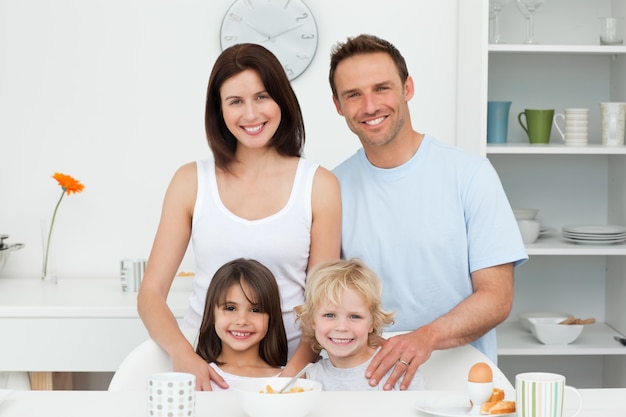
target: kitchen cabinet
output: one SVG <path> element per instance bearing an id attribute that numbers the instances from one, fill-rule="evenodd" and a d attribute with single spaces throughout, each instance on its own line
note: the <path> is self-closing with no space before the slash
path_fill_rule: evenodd
<path id="1" fill-rule="evenodd" d="M 0 283 L 0 333 L 5 343 L 0 343 L 0 371 L 21 372 L 32 372 L 32 386 L 52 387 L 53 372 L 114 372 L 129 352 L 149 337 L 137 311 L 136 292 L 123 292 L 119 279 L 60 278 L 57 285 L 44 285 L 37 279 L 1 278 Z M 180 324 L 188 307 L 188 299 L 192 289 L 192 278 L 179 277 L 175 279 L 166 302 Z"/>
<path id="2" fill-rule="evenodd" d="M 473 96 L 481 109 L 466 108 L 469 113 L 480 121 L 480 127 L 466 131 L 477 132 L 479 139 L 463 138 L 458 145 L 487 156 L 499 174 L 512 207 L 536 207 L 543 225 L 555 228 L 556 232 L 527 246 L 529 261 L 517 269 L 514 305 L 510 318 L 498 328 L 499 364 L 510 379 L 521 370 L 549 370 L 565 374 L 569 384 L 581 387 L 626 387 L 626 348 L 613 340 L 613 336 L 626 334 L 626 243 L 602 246 L 565 243 L 560 234 L 561 226 L 573 224 L 626 224 L 626 147 L 606 147 L 601 144 L 599 103 L 605 101 L 626 101 L 626 46 L 605 46 L 599 44 L 599 16 L 626 17 L 626 0 L 545 0 L 535 17 L 535 36 L 541 45 L 524 45 L 524 20 L 513 0 L 505 6 L 499 18 L 503 44 L 488 44 L 488 0 L 484 0 L 480 22 L 481 46 L 471 47 L 476 54 L 472 61 L 481 71 L 480 91 L 459 87 L 459 97 L 468 103 Z M 518 124 L 517 115 L 526 108 L 553 108 L 557 114 L 574 107 L 589 108 L 589 144 L 585 146 L 565 146 L 554 127 L 549 145 L 529 145 L 526 134 Z M 598 322 L 585 328 L 581 337 L 570 346 L 554 347 L 541 345 L 518 323 L 518 314 L 527 311 L 563 312 L 580 317 L 595 317 Z M 512 102 L 509 118 L 509 136 L 506 144 L 486 144 L 486 100 L 506 100 Z"/>

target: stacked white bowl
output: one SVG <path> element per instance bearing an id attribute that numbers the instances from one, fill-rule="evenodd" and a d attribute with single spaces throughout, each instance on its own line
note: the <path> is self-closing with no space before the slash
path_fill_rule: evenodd
<path id="1" fill-rule="evenodd" d="M 538 239 L 541 228 L 541 222 L 535 219 L 539 210 L 532 208 L 512 208 L 524 243 L 527 244 L 532 244 Z"/>

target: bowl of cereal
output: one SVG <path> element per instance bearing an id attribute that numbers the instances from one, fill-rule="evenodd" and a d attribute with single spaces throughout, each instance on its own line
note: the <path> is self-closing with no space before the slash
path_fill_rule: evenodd
<path id="1" fill-rule="evenodd" d="M 316 381 L 305 379 L 299 379 L 286 391 L 282 393 L 277 392 L 292 379 L 285 377 L 272 377 L 270 378 L 250 378 L 239 382 L 233 386 L 239 405 L 248 417 L 304 417 L 309 413 L 317 401 L 322 390 L 322 385 Z"/>

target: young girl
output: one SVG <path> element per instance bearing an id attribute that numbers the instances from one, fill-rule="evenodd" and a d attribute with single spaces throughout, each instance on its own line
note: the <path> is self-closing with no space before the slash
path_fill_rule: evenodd
<path id="1" fill-rule="evenodd" d="M 196 351 L 231 387 L 233 382 L 246 377 L 265 377 L 278 375 L 287 361 L 287 340 L 283 320 L 278 286 L 272 273 L 263 265 L 255 260 L 239 258 L 229 262 L 220 267 L 213 277 L 207 292 L 204 313 L 200 329 L 198 344 Z M 220 388 L 215 385 L 214 390 Z"/>
<path id="2" fill-rule="evenodd" d="M 393 313 L 384 311 L 381 306 L 382 285 L 375 273 L 358 259 L 329 261 L 319 264 L 312 269 L 307 279 L 307 287 L 305 293 L 305 304 L 295 308 L 303 336 L 311 340 L 313 349 L 317 351 L 326 350 L 328 358 L 320 360 L 307 370 L 307 378 L 321 382 L 325 390 L 382 390 L 382 384 L 372 387 L 365 377 L 365 371 L 371 360 L 379 348 L 378 343 L 384 326 L 393 323 Z M 423 375 L 418 371 L 409 386 L 408 390 L 417 390 L 424 389 Z M 399 381 L 393 389 L 398 390 L 400 385 Z M 396 366 L 405 366 L 400 363 Z"/>

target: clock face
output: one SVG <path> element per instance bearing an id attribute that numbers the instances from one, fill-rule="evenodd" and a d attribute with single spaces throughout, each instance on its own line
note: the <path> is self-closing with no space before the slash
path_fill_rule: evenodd
<path id="1" fill-rule="evenodd" d="M 300 0 L 236 0 L 225 14 L 221 28 L 221 46 L 222 50 L 239 43 L 253 43 L 261 45 L 274 53 L 283 66 L 290 80 L 294 79 L 306 70 L 315 55 L 318 35 L 316 23 L 310 9 Z"/>

